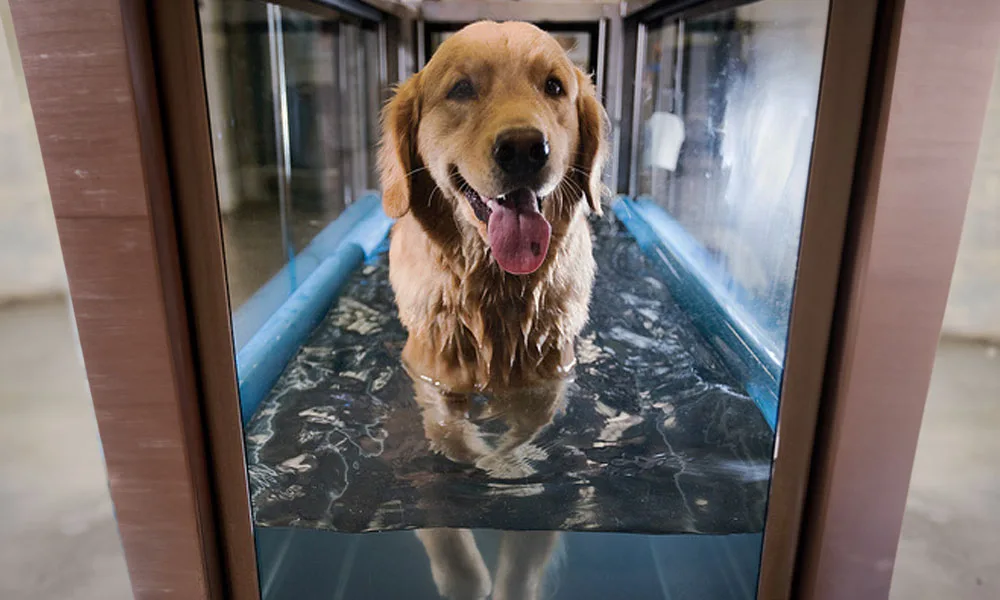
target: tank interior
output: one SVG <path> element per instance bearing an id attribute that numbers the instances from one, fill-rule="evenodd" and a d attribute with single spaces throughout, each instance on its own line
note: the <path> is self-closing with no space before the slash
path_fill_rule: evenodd
<path id="1" fill-rule="evenodd" d="M 503 532 L 560 532 L 546 561 L 538 598 L 747 599 L 756 595 L 787 333 L 822 63 L 828 0 L 733 2 L 660 2 L 430 1 L 404 4 L 387 0 L 269 3 L 254 0 L 202 0 L 199 9 L 246 450 L 261 590 L 264 598 L 438 598 L 442 595 L 414 529 L 470 528 L 489 570 L 498 564 Z M 441 43 L 465 24 L 479 19 L 532 21 L 553 35 L 576 65 L 592 76 L 609 117 L 611 158 L 603 178 L 612 195 L 604 201 L 604 216 L 590 218 L 597 269 L 589 320 L 576 345 L 577 364 L 556 405 L 535 403 L 530 410 L 513 410 L 487 395 L 466 398 L 447 414 L 432 413 L 420 395 L 438 393 L 408 375 L 399 358 L 407 333 L 399 321 L 388 276 L 388 236 L 393 222 L 382 210 L 376 163 L 380 110 L 395 84 L 424 66 Z M 488 448 L 507 448 L 506 460 L 460 460 L 425 440 L 425 423 L 433 419 L 460 422 L 463 432 Z"/>

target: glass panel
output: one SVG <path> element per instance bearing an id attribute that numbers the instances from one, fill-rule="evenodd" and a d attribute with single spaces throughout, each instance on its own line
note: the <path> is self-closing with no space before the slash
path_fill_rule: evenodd
<path id="1" fill-rule="evenodd" d="M 596 43 L 589 32 L 557 31 L 552 31 L 552 35 L 567 53 L 571 60 L 585 72 L 590 73 L 597 67 L 591 64 L 592 44 Z"/>
<path id="2" fill-rule="evenodd" d="M 266 8 L 257 4 L 221 0 L 201 4 L 201 29 L 203 37 L 206 80 L 211 122 L 213 130 L 216 178 L 227 258 L 227 272 L 232 308 L 237 310 L 266 282 L 277 275 L 288 260 L 288 250 L 283 240 L 282 220 L 284 213 L 273 184 L 277 170 L 274 118 Z M 292 288 L 289 275 L 285 272 L 277 285 L 286 297 Z"/>
<path id="3" fill-rule="evenodd" d="M 724 272 L 730 298 L 746 315 L 765 351 L 780 361 L 783 356 L 796 265 L 800 228 L 813 135 L 828 4 L 828 0 L 787 1 L 769 0 L 693 19 L 655 24 L 647 29 L 644 50 L 640 119 L 642 126 L 637 177 L 637 194 L 650 197 L 689 234 Z"/>
<path id="4" fill-rule="evenodd" d="M 561 28 L 554 30 L 547 28 L 545 24 L 541 24 L 540 27 L 550 32 L 555 39 L 567 53 L 571 61 L 587 73 L 593 72 L 597 67 L 592 64 L 593 44 L 597 43 L 590 31 L 574 31 Z M 433 54 L 443 41 L 454 35 L 455 31 L 435 31 L 430 34 L 430 54 Z"/>
<path id="5" fill-rule="evenodd" d="M 374 153 L 381 82 L 380 78 L 377 30 L 345 17 L 317 17 L 276 5 L 238 0 L 216 0 L 201 3 L 202 33 L 218 186 L 236 343 L 241 349 L 318 264 L 318 258 L 306 250 L 316 237 L 350 205 L 375 188 Z"/>
<path id="6" fill-rule="evenodd" d="M 687 19 L 645 23 L 639 37 L 638 130 L 631 181 L 641 197 L 607 203 L 597 218 L 600 105 L 595 92 L 578 86 L 576 68 L 593 72 L 597 26 L 549 24 L 550 35 L 508 35 L 484 25 L 471 32 L 431 31 L 429 48 L 437 53 L 415 86 L 404 85 L 388 106 L 384 135 L 378 117 L 387 88 L 378 27 L 324 7 L 316 14 L 248 0 L 214 0 L 201 3 L 205 66 L 230 292 L 260 582 L 264 598 L 595 598 L 743 599 L 754 597 L 759 569 L 780 379 L 826 24 L 827 0 L 769 0 Z M 377 162 L 385 169 L 389 188 L 375 194 Z M 380 135 L 387 153 L 375 160 Z"/>

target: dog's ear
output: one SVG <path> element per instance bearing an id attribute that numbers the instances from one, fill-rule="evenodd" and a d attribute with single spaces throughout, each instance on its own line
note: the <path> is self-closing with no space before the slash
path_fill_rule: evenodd
<path id="1" fill-rule="evenodd" d="M 609 154 L 607 139 L 609 124 L 606 112 L 598 99 L 596 89 L 590 77 L 577 68 L 576 73 L 579 90 L 577 105 L 579 124 L 579 144 L 576 167 L 582 179 L 581 184 L 592 212 L 598 215 L 602 214 L 601 205 L 604 188 L 602 181 L 602 172 Z"/>
<path id="2" fill-rule="evenodd" d="M 411 175 L 417 161 L 416 148 L 416 137 L 420 111 L 419 100 L 419 73 L 398 87 L 392 99 L 387 103 L 382 112 L 382 137 L 378 153 L 378 165 L 383 198 L 383 209 L 390 218 L 400 218 L 408 212 L 411 192 Z"/>

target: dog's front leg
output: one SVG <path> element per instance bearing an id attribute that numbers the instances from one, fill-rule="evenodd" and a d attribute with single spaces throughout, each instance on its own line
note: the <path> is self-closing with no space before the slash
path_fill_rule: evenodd
<path id="1" fill-rule="evenodd" d="M 472 532 L 467 529 L 434 528 L 417 530 L 415 533 L 423 544 L 431 565 L 432 575 L 440 595 L 450 600 L 482 600 L 489 596 L 491 589 L 490 575 L 476 544 Z"/>
<path id="2" fill-rule="evenodd" d="M 558 540 L 558 532 L 550 531 L 505 531 L 502 536 L 496 575 L 496 585 L 492 600 L 536 600 L 539 596 L 548 563 Z"/>

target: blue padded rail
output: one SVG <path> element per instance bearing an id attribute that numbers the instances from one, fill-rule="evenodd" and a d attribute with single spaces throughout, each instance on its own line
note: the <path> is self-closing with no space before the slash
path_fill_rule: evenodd
<path id="1" fill-rule="evenodd" d="M 776 427 L 778 403 L 782 373 L 782 350 L 743 307 L 750 305 L 749 295 L 730 277 L 695 239 L 663 209 L 651 201 L 618 197 L 612 208 L 618 218 L 635 238 L 640 247 L 661 269 L 672 284 L 671 291 L 688 311 L 694 323 L 721 355 L 730 369 L 745 382 L 746 391 L 755 402 L 772 430 Z"/>
<path id="2" fill-rule="evenodd" d="M 343 240 L 360 222 L 376 212 L 380 213 L 381 197 L 373 192 L 364 195 L 348 206 L 336 219 L 317 234 L 313 240 L 236 311 L 233 316 L 233 329 L 234 341 L 237 351 L 241 350 L 249 340 L 282 305 L 297 286 L 295 282 L 303 282 L 327 258 L 332 256 Z"/>
<path id="3" fill-rule="evenodd" d="M 300 346 L 328 311 L 343 284 L 354 270 L 366 259 L 376 254 L 388 234 L 392 221 L 381 209 L 377 195 L 373 201 L 368 197 L 352 205 L 336 220 L 321 232 L 298 258 L 297 273 L 302 276 L 300 265 L 303 256 L 317 262 L 299 286 L 287 296 L 276 296 L 271 280 L 257 294 L 267 294 L 252 310 L 258 311 L 274 302 L 274 298 L 284 299 L 238 351 L 236 360 L 242 417 L 244 424 L 249 420 Z M 243 326 L 253 321 L 244 316 Z M 362 202 L 366 203 L 359 208 L 353 208 Z"/>

